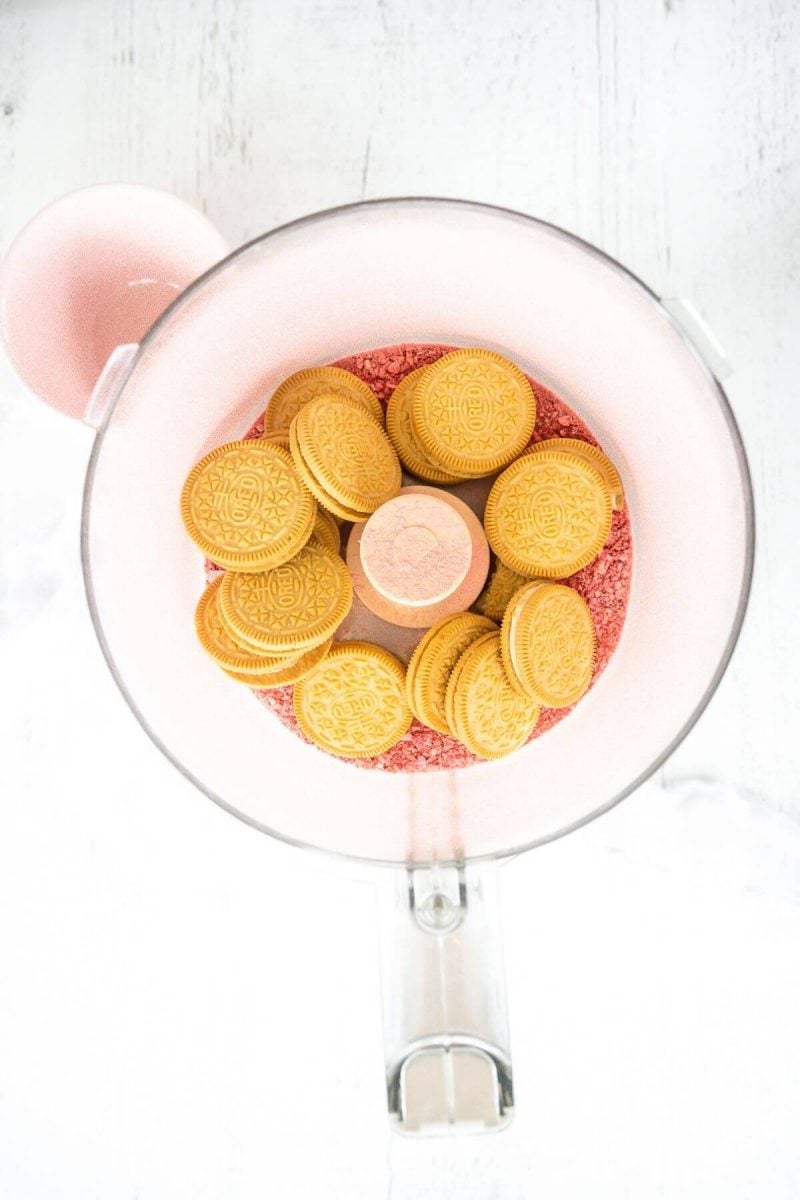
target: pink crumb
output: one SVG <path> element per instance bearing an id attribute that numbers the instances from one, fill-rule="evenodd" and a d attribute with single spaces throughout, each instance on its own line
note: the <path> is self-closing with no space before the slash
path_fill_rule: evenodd
<path id="1" fill-rule="evenodd" d="M 632 568 L 632 549 L 629 514 L 626 509 L 614 513 L 610 535 L 600 555 L 587 567 L 565 580 L 583 596 L 591 610 L 597 637 L 596 660 L 592 681 L 592 686 L 609 662 L 621 635 L 628 601 Z M 349 761 L 358 766 L 392 772 L 413 772 L 456 769 L 480 761 L 453 737 L 434 731 L 415 720 L 406 736 L 390 750 L 378 756 Z M 453 347 L 429 344 L 419 345 L 406 344 L 376 349 L 338 360 L 335 365 L 350 371 L 368 384 L 381 402 L 386 404 L 399 381 L 414 369 L 432 363 Z M 556 437 L 575 438 L 600 445 L 587 426 L 567 404 L 542 385 L 531 379 L 537 398 L 537 421 L 532 443 Z M 292 707 L 292 686 L 255 693 L 261 701 L 281 722 L 302 738 Z M 531 740 L 541 736 L 567 716 L 572 709 L 543 709 Z M 263 418 L 259 418 L 245 436 L 256 437 L 263 432 Z M 220 569 L 207 561 L 207 572 L 210 578 Z"/>

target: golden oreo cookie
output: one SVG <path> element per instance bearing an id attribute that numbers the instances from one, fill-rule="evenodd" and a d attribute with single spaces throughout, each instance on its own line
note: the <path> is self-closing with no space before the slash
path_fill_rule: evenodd
<path id="1" fill-rule="evenodd" d="M 295 422 L 290 430 L 290 442 L 293 461 L 300 477 L 316 499 L 318 504 L 340 522 L 361 523 L 365 522 L 371 514 L 352 509 L 341 504 L 326 491 L 305 461 L 298 442 Z"/>
<path id="2" fill-rule="evenodd" d="M 597 556 L 605 543 L 611 527 L 611 497 L 603 478 L 594 466 L 585 460 L 559 450 L 544 450 L 521 457 L 503 472 L 494 483 L 488 497 L 484 517 L 486 535 L 495 554 L 513 570 L 528 577 L 563 578 L 583 568 Z"/>
<path id="3" fill-rule="evenodd" d="M 218 565 L 237 571 L 252 572 L 266 570 L 291 558 L 307 541 L 313 525 L 316 509 L 314 498 L 297 473 L 290 455 L 280 447 L 260 439 L 237 441 L 222 445 L 204 457 L 191 471 L 181 492 L 181 513 L 188 533 L 203 552 Z"/>
<path id="4" fill-rule="evenodd" d="M 624 506 L 624 491 L 620 476 L 616 468 L 609 458 L 597 447 L 580 439 L 572 438 L 551 438 L 530 446 L 524 453 L 533 454 L 548 450 L 557 450 L 572 454 L 594 465 L 603 479 L 610 493 L 613 510 L 621 510 Z"/>
<path id="5" fill-rule="evenodd" d="M 344 642 L 335 645 L 321 664 L 295 686 L 293 698 L 294 712 L 301 730 L 306 737 L 324 750 L 339 757 L 356 758 L 378 755 L 389 749 L 404 737 L 411 725 L 412 715 L 405 698 L 405 671 L 401 663 L 384 648 L 365 642 Z"/>
<path id="6" fill-rule="evenodd" d="M 343 561 L 317 544 L 308 544 L 293 559 L 269 571 L 256 574 L 226 573 L 221 583 L 219 601 L 224 622 L 235 636 L 270 653 L 300 653 L 320 644 L 332 635 L 344 619 L 352 604 L 353 590 L 349 573 Z"/>
<path id="7" fill-rule="evenodd" d="M 319 506 L 314 524 L 310 541 L 315 541 L 333 554 L 339 554 L 341 547 L 341 537 L 339 527 L 332 516 Z"/>
<path id="8" fill-rule="evenodd" d="M 360 406 L 346 399 L 323 396 L 309 402 L 298 414 L 291 427 L 292 444 L 296 444 L 303 462 L 327 495 L 347 510 L 370 514 L 400 491 L 402 479 L 400 462 L 386 434 Z"/>
<path id="9" fill-rule="evenodd" d="M 297 372 L 285 380 L 276 390 L 268 404 L 264 416 L 264 433 L 288 432 L 292 421 L 299 411 L 311 400 L 323 395 L 345 397 L 359 403 L 381 427 L 384 419 L 382 405 L 367 384 L 348 371 L 335 367 L 314 367 Z"/>
<path id="10" fill-rule="evenodd" d="M 270 444 L 277 445 L 288 452 L 290 451 L 290 443 L 289 438 L 288 433 L 282 433 L 262 434 L 261 440 Z"/>
<path id="11" fill-rule="evenodd" d="M 416 384 L 426 368 L 422 367 L 411 372 L 402 379 L 393 392 L 386 409 L 386 430 L 390 440 L 403 465 L 413 475 L 428 482 L 439 484 L 451 484 L 459 482 L 460 477 L 449 473 L 436 466 L 424 449 L 415 433 L 411 417 L 411 405 Z"/>
<path id="12" fill-rule="evenodd" d="M 520 575 L 498 559 L 487 584 L 473 605 L 475 610 L 494 621 L 500 622 L 513 595 L 528 582 L 527 577 Z"/>
<path id="13" fill-rule="evenodd" d="M 533 432 L 536 416 L 536 400 L 528 379 L 513 363 L 491 351 L 479 349 L 463 349 L 448 353 L 424 369 L 414 389 L 411 414 L 414 431 L 426 453 L 437 466 L 461 478 L 475 478 L 494 473 L 515 459 L 525 448 Z"/>
<path id="14" fill-rule="evenodd" d="M 591 613 L 585 601 L 573 588 L 561 584 L 533 583 L 520 590 L 509 605 L 503 621 L 501 636 L 503 661 L 510 678 L 534 701 L 551 708 L 566 708 L 577 702 L 588 689 L 593 671 L 596 637 Z"/>
<path id="15" fill-rule="evenodd" d="M 224 672 L 235 680 L 257 690 L 270 690 L 296 683 L 312 671 L 326 656 L 332 644 L 332 639 L 327 639 L 325 642 L 293 660 L 286 666 L 256 675 L 248 675 L 228 670 Z"/>
<path id="16" fill-rule="evenodd" d="M 471 643 L 484 634 L 497 631 L 497 626 L 488 618 L 472 613 L 460 613 L 446 616 L 434 624 L 426 633 L 416 648 L 408 666 L 406 678 L 406 696 L 413 713 L 422 723 L 442 733 L 453 733 L 446 716 L 445 701 L 447 686 L 452 669 L 464 651 Z"/>
<path id="17" fill-rule="evenodd" d="M 455 734 L 472 753 L 487 759 L 498 759 L 523 746 L 528 740 L 538 720 L 540 709 L 538 704 L 522 696 L 512 688 L 504 667 L 501 649 L 501 636 L 498 632 L 479 638 L 465 650 L 452 673 L 447 692 L 447 704 Z"/>
<path id="18" fill-rule="evenodd" d="M 456 732 L 456 717 L 454 709 L 454 703 L 458 682 L 463 664 L 466 660 L 465 656 L 466 650 L 492 637 L 496 629 L 482 633 L 468 645 L 453 665 L 447 682 L 445 696 L 445 720 L 449 730 L 453 736 L 459 736 Z"/>
<path id="19" fill-rule="evenodd" d="M 207 586 L 198 603 L 195 614 L 195 625 L 198 639 L 205 650 L 222 669 L 250 679 L 274 669 L 282 669 L 294 662 L 296 656 L 286 655 L 275 657 L 261 652 L 237 641 L 223 623 L 219 609 L 219 592 L 222 581 L 220 577 Z"/>

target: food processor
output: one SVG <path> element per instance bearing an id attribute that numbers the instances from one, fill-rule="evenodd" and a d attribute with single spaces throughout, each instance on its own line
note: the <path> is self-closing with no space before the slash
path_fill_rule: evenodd
<path id="1" fill-rule="evenodd" d="M 472 202 L 419 198 L 365 202 L 311 215 L 272 231 L 228 255 L 215 228 L 186 204 L 152 189 L 112 184 L 71 194 L 40 213 L 13 243 L 0 273 L 1 326 L 11 361 L 35 393 L 97 430 L 83 497 L 82 560 L 90 612 L 110 670 L 142 728 L 198 790 L 257 829 L 300 847 L 341 857 L 343 869 L 373 867 L 381 895 L 387 1097 L 392 1122 L 403 1133 L 502 1129 L 513 1112 L 513 1079 L 498 921 L 498 864 L 586 824 L 635 790 L 680 743 L 709 702 L 728 663 L 744 617 L 753 562 L 752 494 L 742 441 L 721 384 L 719 352 L 689 305 L 661 300 L 622 266 L 576 236 L 527 215 Z M 633 577 L 624 631 L 607 669 L 568 719 L 509 758 L 449 772 L 395 773 L 357 769 L 304 744 L 214 666 L 195 638 L 193 613 L 204 582 L 203 560 L 185 534 L 178 507 L 182 483 L 197 460 L 220 443 L 242 437 L 279 383 L 296 370 L 376 347 L 405 342 L 478 345 L 501 352 L 564 399 L 585 420 L 621 473 L 632 525 Z"/>

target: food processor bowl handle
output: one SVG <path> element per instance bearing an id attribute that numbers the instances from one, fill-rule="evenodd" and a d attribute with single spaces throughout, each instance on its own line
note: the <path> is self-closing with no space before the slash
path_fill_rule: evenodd
<path id="1" fill-rule="evenodd" d="M 42 209 L 17 235 L 0 265 L 0 336 L 16 372 L 32 391 L 60 411 L 98 427 L 102 421 L 103 409 L 122 373 L 120 366 L 153 323 L 190 283 L 229 253 L 226 242 L 204 215 L 174 195 L 137 184 L 102 184 L 71 192 Z M 122 358 L 115 352 L 122 346 L 127 352 Z"/>
<path id="2" fill-rule="evenodd" d="M 394 872 L 393 886 L 379 888 L 387 1094 L 390 1117 L 397 1132 L 410 1134 L 477 1133 L 501 1129 L 509 1123 L 513 1109 L 513 1085 L 500 930 L 496 863 L 491 862 L 447 867 L 410 868 Z"/>

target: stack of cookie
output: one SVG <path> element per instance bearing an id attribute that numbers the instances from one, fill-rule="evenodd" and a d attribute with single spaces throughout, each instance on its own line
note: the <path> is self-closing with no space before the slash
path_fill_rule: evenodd
<path id="1" fill-rule="evenodd" d="M 405 377 L 393 393 L 386 411 L 387 431 L 401 461 L 410 473 L 429 482 L 446 485 L 491 475 L 516 459 L 524 450 L 533 434 L 536 417 L 536 399 L 528 378 L 513 363 L 492 351 L 474 348 L 455 351 Z"/>
<path id="2" fill-rule="evenodd" d="M 401 483 L 401 466 L 385 434 L 383 408 L 369 387 L 351 373 L 335 367 L 303 369 L 286 379 L 274 393 L 265 412 L 262 440 L 286 442 L 299 475 L 319 504 L 341 521 L 362 522 L 383 503 L 398 493 Z"/>
<path id="3" fill-rule="evenodd" d="M 270 688 L 297 681 L 321 660 L 352 603 L 352 583 L 340 555 L 340 532 L 332 517 L 319 507 L 299 476 L 289 452 L 273 440 L 245 440 L 222 445 L 203 458 L 189 474 L 180 501 L 185 526 L 195 542 L 214 563 L 226 569 L 223 577 L 213 582 L 201 598 L 194 616 L 198 637 L 204 648 L 230 676 L 253 687 Z"/>
<path id="4" fill-rule="evenodd" d="M 478 613 L 457 614 L 443 618 L 420 641 L 408 665 L 405 688 L 409 706 L 421 722 L 456 737 L 473 753 L 485 759 L 500 758 L 525 744 L 533 733 L 542 707 L 559 708 L 572 706 L 589 687 L 594 662 L 595 632 L 588 606 L 575 590 L 562 584 L 531 581 L 515 592 L 502 615 L 502 626 Z"/>

